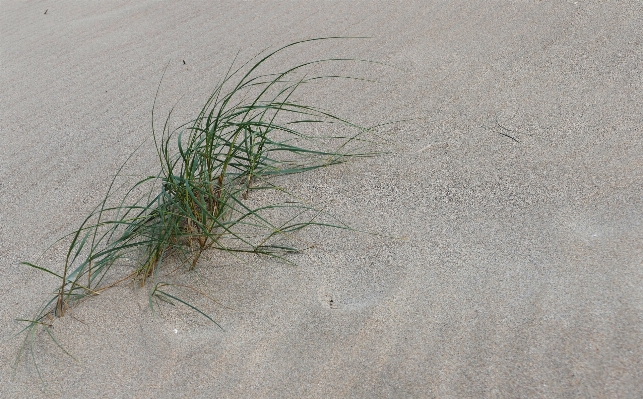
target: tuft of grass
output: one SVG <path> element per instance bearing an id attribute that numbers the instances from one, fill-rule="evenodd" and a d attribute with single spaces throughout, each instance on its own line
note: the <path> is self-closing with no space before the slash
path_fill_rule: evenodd
<path id="1" fill-rule="evenodd" d="M 160 170 L 157 175 L 143 178 L 116 200 L 114 190 L 125 163 L 113 179 L 103 200 L 85 219 L 78 229 L 62 239 L 70 241 L 61 274 L 34 263 L 23 262 L 27 266 L 55 277 L 60 281 L 59 287 L 34 318 L 27 320 L 25 344 L 33 341 L 36 328 L 44 328 L 52 338 L 51 323 L 55 317 L 62 317 L 75 302 L 94 295 L 123 281 L 136 280 L 144 287 L 151 278 L 150 306 L 153 298 L 167 302 L 185 305 L 217 324 L 210 316 L 167 290 L 172 284 L 161 281 L 163 267 L 168 259 L 177 260 L 188 269 L 196 268 L 202 253 L 211 250 L 252 253 L 277 257 L 299 249 L 283 242 L 292 242 L 293 233 L 311 226 L 348 228 L 340 222 L 326 222 L 319 218 L 322 212 L 288 195 L 287 191 L 274 183 L 273 176 L 303 172 L 343 162 L 350 157 L 371 155 L 350 150 L 366 130 L 322 109 L 297 102 L 294 95 L 301 86 L 325 79 L 352 78 L 333 75 L 307 76 L 306 71 L 325 63 L 350 61 L 346 59 L 325 59 L 298 64 L 279 73 L 264 73 L 260 71 L 268 60 L 292 47 L 315 41 L 339 38 L 319 38 L 292 43 L 270 52 L 264 51 L 236 68 L 234 62 L 194 120 L 175 129 L 170 128 L 169 114 L 162 129 L 157 130 L 152 123 L 153 140 L 157 151 Z M 340 124 L 352 133 L 338 137 L 321 137 L 308 134 L 303 127 L 316 124 Z M 256 206 L 250 205 L 249 196 L 259 190 L 268 190 L 286 197 L 284 201 Z M 136 263 L 129 272 L 120 275 L 114 272 L 114 265 L 125 264 L 134 258 Z"/>

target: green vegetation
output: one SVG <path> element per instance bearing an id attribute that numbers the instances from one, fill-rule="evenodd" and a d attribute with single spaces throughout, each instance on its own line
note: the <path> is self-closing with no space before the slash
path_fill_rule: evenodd
<path id="1" fill-rule="evenodd" d="M 177 261 L 188 269 L 196 268 L 203 251 L 245 252 L 279 257 L 298 248 L 283 242 L 292 242 L 292 234 L 311 225 L 347 228 L 339 222 L 325 222 L 319 218 L 320 211 L 289 196 L 287 191 L 273 183 L 274 176 L 302 172 L 342 162 L 351 157 L 369 155 L 357 153 L 355 145 L 366 130 L 319 108 L 301 104 L 294 100 L 294 93 L 303 85 L 329 78 L 354 78 L 335 76 L 306 77 L 306 71 L 325 63 L 350 61 L 343 59 L 328 59 L 298 64 L 278 74 L 265 74 L 260 72 L 266 61 L 292 47 L 325 38 L 296 42 L 273 51 L 261 53 L 239 67 L 233 65 L 193 121 L 174 129 L 169 128 L 169 115 L 161 131 L 151 128 L 161 170 L 158 175 L 141 179 L 122 195 L 115 195 L 115 182 L 123 167 L 114 179 L 103 201 L 84 221 L 78 229 L 62 239 L 69 242 L 62 274 L 30 262 L 24 264 L 54 276 L 61 281 L 56 293 L 32 320 L 21 320 L 27 323 L 25 343 L 32 341 L 39 326 L 53 338 L 50 328 L 53 317 L 62 317 L 73 303 L 124 281 L 135 280 L 150 288 L 151 298 L 180 302 L 215 322 L 210 316 L 165 290 L 171 284 L 160 280 L 164 264 Z M 305 125 L 339 123 L 352 133 L 341 137 L 320 137 L 306 133 Z M 259 190 L 270 190 L 284 201 L 251 207 L 248 197 Z M 136 262 L 129 273 L 115 274 L 114 264 L 130 264 L 132 259 Z"/>

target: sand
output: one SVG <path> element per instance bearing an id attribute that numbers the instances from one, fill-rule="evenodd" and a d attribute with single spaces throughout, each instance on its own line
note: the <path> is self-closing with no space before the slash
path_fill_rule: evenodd
<path id="1" fill-rule="evenodd" d="M 0 9 L 1 72 L 0 143 L 0 337 L 0 396 L 4 398 L 418 397 L 643 397 L 643 6 L 642 2 L 556 1 L 220 1 L 214 2 L 130 1 L 73 2 L 65 1 L 2 2 Z M 299 60 L 349 56 L 385 62 L 396 68 L 372 64 L 351 72 L 380 80 L 373 84 L 345 81 L 307 91 L 304 99 L 367 125 L 414 117 L 414 121 L 382 127 L 389 153 L 280 181 L 301 198 L 309 198 L 369 235 L 335 230 L 309 230 L 298 237 L 317 246 L 292 258 L 296 266 L 259 258 L 206 257 L 194 273 L 174 278 L 204 285 L 226 309 L 196 296 L 189 297 L 221 323 L 222 330 L 185 307 L 164 305 L 151 314 L 145 289 L 124 285 L 84 302 L 53 324 L 56 338 L 76 359 L 65 355 L 43 335 L 35 341 L 33 359 L 11 367 L 19 346 L 17 318 L 32 316 L 56 285 L 56 279 L 18 264 L 35 260 L 51 243 L 76 227 L 101 198 L 118 167 L 151 133 L 151 107 L 163 70 L 168 66 L 159 96 L 160 115 L 177 103 L 173 121 L 184 122 L 193 115 L 237 53 L 243 61 L 262 49 L 305 38 L 336 35 L 372 38 L 298 47 L 274 64 L 277 70 Z M 149 141 L 130 164 L 129 173 L 140 176 L 157 168 Z M 41 263 L 60 271 L 64 247 L 58 246 Z"/>

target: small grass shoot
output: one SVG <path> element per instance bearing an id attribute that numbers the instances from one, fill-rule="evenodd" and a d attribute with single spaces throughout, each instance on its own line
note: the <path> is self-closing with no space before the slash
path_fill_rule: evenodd
<path id="1" fill-rule="evenodd" d="M 350 157 L 370 155 L 353 149 L 366 130 L 322 109 L 294 101 L 295 93 L 301 87 L 324 79 L 351 78 L 332 75 L 307 77 L 306 71 L 328 63 L 352 61 L 345 59 L 324 59 L 295 65 L 279 73 L 261 73 L 267 61 L 291 48 L 315 41 L 340 38 L 322 38 L 296 42 L 271 51 L 264 51 L 238 67 L 234 62 L 193 121 L 174 129 L 170 128 L 170 116 L 159 131 L 152 124 L 152 133 L 160 168 L 158 175 L 143 178 L 116 199 L 113 187 L 123 167 L 113 179 L 103 200 L 75 231 L 63 238 L 69 242 L 62 272 L 58 273 L 35 263 L 23 262 L 28 266 L 55 277 L 61 283 L 55 293 L 34 318 L 26 321 L 24 350 L 33 342 L 36 329 L 43 328 L 52 339 L 51 323 L 57 317 L 62 317 L 73 304 L 123 281 L 135 280 L 150 287 L 150 305 L 153 298 L 185 305 L 217 324 L 208 314 L 167 291 L 172 285 L 161 280 L 163 265 L 170 259 L 177 260 L 188 269 L 195 269 L 204 251 L 244 252 L 284 258 L 284 254 L 299 249 L 289 244 L 295 232 L 311 226 L 348 227 L 340 222 L 326 222 L 318 217 L 322 212 L 289 196 L 287 191 L 273 183 L 275 176 L 303 172 L 343 162 Z M 307 133 L 303 127 L 314 124 L 341 124 L 349 133 L 340 137 L 321 137 Z M 248 199 L 257 190 L 269 190 L 289 200 L 250 207 Z M 128 273 L 113 275 L 114 265 L 132 259 L 137 262 Z M 274 218 L 274 214 L 287 214 L 285 218 Z"/>

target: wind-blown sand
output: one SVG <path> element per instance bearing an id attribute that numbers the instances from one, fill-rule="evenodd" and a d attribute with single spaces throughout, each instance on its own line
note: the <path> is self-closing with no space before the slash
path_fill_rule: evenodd
<path id="1" fill-rule="evenodd" d="M 150 1 L 57 1 L 3 2 L 0 8 L 1 71 L 0 144 L 0 335 L 0 394 L 2 398 L 363 397 L 643 397 L 643 6 L 642 2 L 556 1 L 256 1 L 198 2 Z M 80 304 L 53 327 L 58 340 L 78 361 L 67 356 L 43 336 L 36 341 L 34 354 L 44 385 L 30 359 L 10 368 L 21 340 L 9 338 L 21 327 L 13 319 L 31 316 L 56 285 L 56 279 L 18 264 L 35 260 L 51 243 L 76 227 L 101 198 L 118 167 L 139 144 L 151 136 L 151 105 L 165 65 L 158 110 L 162 116 L 178 101 L 173 120 L 180 124 L 192 117 L 239 50 L 241 61 L 266 48 L 305 38 L 336 35 L 373 37 L 299 47 L 275 64 L 276 71 L 297 61 L 333 56 L 365 58 L 395 65 L 362 67 L 355 73 L 379 79 L 379 83 L 340 82 L 305 93 L 304 101 L 326 107 L 365 125 L 406 118 L 422 118 L 381 129 L 391 141 L 388 154 L 286 179 L 282 183 L 299 196 L 314 200 L 358 229 L 387 236 L 313 229 L 298 236 L 318 246 L 294 257 L 295 267 L 266 259 L 208 256 L 185 281 L 201 282 L 228 310 L 196 296 L 190 298 L 219 321 L 224 331 L 188 309 L 163 305 L 152 316 L 145 291 L 126 284 Z M 127 172 L 140 175 L 156 169 L 151 141 L 132 162 Z M 56 248 L 42 263 L 59 271 L 64 248 Z"/>

